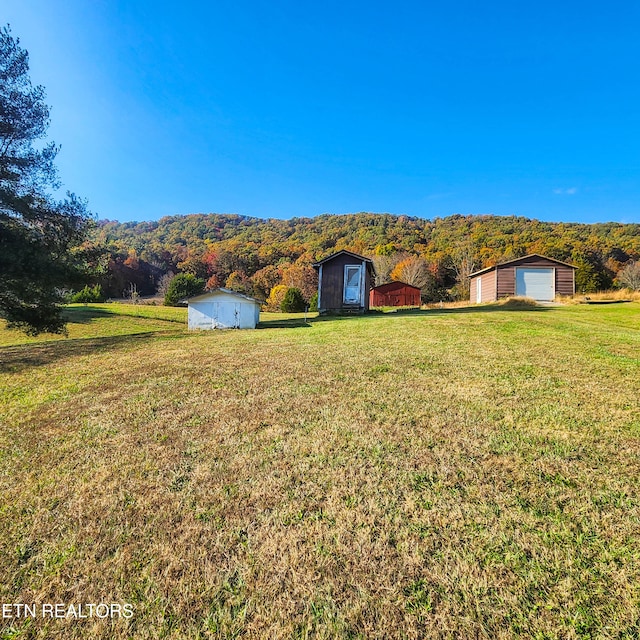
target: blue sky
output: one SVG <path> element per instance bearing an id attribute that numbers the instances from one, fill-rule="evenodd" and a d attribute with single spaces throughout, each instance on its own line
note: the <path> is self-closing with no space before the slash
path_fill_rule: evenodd
<path id="1" fill-rule="evenodd" d="M 152 220 L 167 215 L 214 211 L 279 218 L 362 211 L 386 212 L 431 218 L 456 213 L 518 215 L 553 221 L 602 222 L 640 222 L 640 2 L 612 0 L 606 3 L 560 2 L 359 2 L 229 1 L 3 0 L 1 13 L 30 55 L 31 81 L 45 86 L 51 110 L 50 137 L 62 146 L 57 163 L 66 188 L 88 199 L 98 217 L 121 220 Z"/>

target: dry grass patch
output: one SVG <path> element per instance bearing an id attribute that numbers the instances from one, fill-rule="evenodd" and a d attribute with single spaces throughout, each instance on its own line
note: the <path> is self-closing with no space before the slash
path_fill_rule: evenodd
<path id="1" fill-rule="evenodd" d="M 2 507 L 0 563 L 2 602 L 131 602 L 136 608 L 132 620 L 3 621 L 6 638 L 458 638 L 462 637 L 629 638 L 638 636 L 640 559 L 638 360 L 640 335 L 636 305 L 603 308 L 570 307 L 515 310 L 499 306 L 326 320 L 284 328 L 191 334 L 179 329 L 168 332 L 162 319 L 146 336 L 85 347 L 25 362 L 1 374 L 0 383 L 8 392 L 2 405 L 0 439 Z"/>
<path id="2" fill-rule="evenodd" d="M 623 301 L 640 302 L 640 291 L 635 291 L 627 288 L 623 288 L 586 294 L 577 294 L 573 296 L 558 296 L 558 300 L 566 304 L 581 304 L 587 301 Z"/>

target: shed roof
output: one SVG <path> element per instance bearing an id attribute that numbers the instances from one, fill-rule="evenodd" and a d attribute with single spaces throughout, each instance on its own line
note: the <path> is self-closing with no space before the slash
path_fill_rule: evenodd
<path id="1" fill-rule="evenodd" d="M 501 267 L 530 258 L 540 258 L 555 263 L 575 269 L 577 269 L 577 266 L 546 256 L 540 254 L 534 253 L 497 264 L 471 273 L 469 277 L 473 277 L 479 275 L 489 272 L 499 267 Z"/>
<path id="2" fill-rule="evenodd" d="M 246 295 L 229 289 L 223 288 L 216 288 L 202 294 L 188 298 L 185 302 L 190 302 L 205 299 L 209 297 L 213 297 L 217 295 L 224 294 L 230 295 L 258 304 L 262 304 L 256 299 Z"/>
<path id="3" fill-rule="evenodd" d="M 336 258 L 342 255 L 348 256 L 356 260 L 364 262 L 366 266 L 368 271 L 373 275 L 375 272 L 372 259 L 354 253 L 346 250 L 341 250 L 336 252 L 317 262 L 312 264 L 313 268 L 319 269 L 321 265 L 331 261 Z"/>
<path id="4" fill-rule="evenodd" d="M 313 268 L 321 266 L 320 265 L 332 260 L 337 257 L 343 254 L 347 255 L 356 259 L 363 261 L 372 265 L 373 263 L 371 259 L 354 253 L 346 250 L 340 250 L 313 264 Z"/>

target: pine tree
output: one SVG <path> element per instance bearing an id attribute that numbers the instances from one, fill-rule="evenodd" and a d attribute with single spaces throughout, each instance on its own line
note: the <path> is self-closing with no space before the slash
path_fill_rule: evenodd
<path id="1" fill-rule="evenodd" d="M 51 194 L 59 185 L 54 161 L 59 148 L 52 142 L 38 148 L 34 143 L 45 138 L 49 123 L 49 107 L 44 103 L 45 96 L 43 86 L 32 86 L 29 76 L 28 53 L 19 46 L 8 26 L 0 29 L 0 316 L 7 320 L 9 326 L 18 327 L 33 335 L 44 331 L 60 333 L 64 331 L 64 322 L 61 315 L 62 289 L 80 284 L 85 258 L 79 248 L 91 221 L 85 203 L 71 193 L 62 201 L 56 201 Z"/>

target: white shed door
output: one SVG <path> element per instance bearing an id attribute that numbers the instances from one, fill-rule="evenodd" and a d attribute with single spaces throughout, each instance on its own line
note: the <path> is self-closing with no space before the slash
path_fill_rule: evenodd
<path id="1" fill-rule="evenodd" d="M 555 298 L 554 275 L 554 268 L 516 268 L 516 295 L 528 297 L 541 301 L 551 301 Z"/>
<path id="2" fill-rule="evenodd" d="M 213 301 L 210 305 L 209 317 L 210 317 L 211 324 L 211 328 L 215 329 L 216 327 L 217 329 L 218 304 L 214 302 Z"/>
<path id="3" fill-rule="evenodd" d="M 216 303 L 217 307 L 217 314 L 216 318 L 218 327 L 223 328 L 239 328 L 240 324 L 240 305 L 237 303 L 224 301 L 220 303 Z"/>
<path id="4" fill-rule="evenodd" d="M 482 280 L 479 276 L 476 280 L 476 303 L 481 303 L 482 301 Z"/>
<path id="5" fill-rule="evenodd" d="M 344 269 L 344 292 L 343 299 L 344 303 L 359 303 L 361 298 L 361 285 L 362 267 L 359 265 L 346 265 Z"/>

